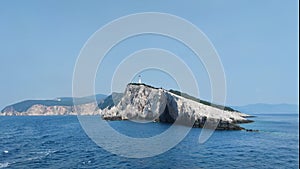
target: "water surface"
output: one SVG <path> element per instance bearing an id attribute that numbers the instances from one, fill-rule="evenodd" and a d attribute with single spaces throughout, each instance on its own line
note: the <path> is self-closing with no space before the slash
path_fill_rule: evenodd
<path id="1" fill-rule="evenodd" d="M 205 144 L 199 144 L 198 139 L 201 129 L 196 128 L 192 129 L 185 139 L 175 147 L 168 151 L 160 155 L 154 157 L 141 159 L 133 159 L 117 156 L 99 147 L 85 134 L 80 125 L 76 116 L 15 116 L 0 117 L 0 168 L 146 168 L 159 168 L 163 169 L 170 168 L 277 168 L 299 168 L 299 129 L 298 131 L 299 118 L 298 114 L 260 114 L 254 119 L 256 123 L 246 124 L 242 125 L 247 128 L 257 129 L 261 132 L 229 131 L 216 131 L 210 139 Z M 133 137 L 150 137 L 162 132 L 167 129 L 169 125 L 157 123 L 138 124 L 128 121 L 114 121 L 109 123 L 115 128 L 124 134 Z"/>

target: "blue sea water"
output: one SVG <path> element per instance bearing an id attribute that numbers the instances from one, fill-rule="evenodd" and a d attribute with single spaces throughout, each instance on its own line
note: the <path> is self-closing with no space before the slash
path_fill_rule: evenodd
<path id="1" fill-rule="evenodd" d="M 95 144 L 84 132 L 80 125 L 76 116 L 4 116 L 0 117 L 0 168 L 111 168 L 159 168 L 163 169 L 170 168 L 271 168 L 299 168 L 299 132 L 298 128 L 299 122 L 299 114 L 257 114 L 254 123 L 242 125 L 247 128 L 257 129 L 261 132 L 229 131 L 216 131 L 208 141 L 203 144 L 198 144 L 198 139 L 201 129 L 193 128 L 183 141 L 175 147 L 164 153 L 157 156 L 147 158 L 137 159 L 121 157 L 110 153 Z M 157 123 L 140 124 L 128 121 L 111 121 L 110 124 L 119 131 L 133 137 L 150 137 L 167 129 L 169 125 Z"/>

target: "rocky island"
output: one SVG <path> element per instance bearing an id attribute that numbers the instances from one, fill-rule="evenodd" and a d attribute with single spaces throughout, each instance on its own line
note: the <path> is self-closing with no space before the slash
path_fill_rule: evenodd
<path id="1" fill-rule="evenodd" d="M 228 107 L 221 106 L 204 101 L 174 90 L 168 90 L 161 88 L 157 88 L 141 83 L 131 83 L 127 85 L 124 93 L 113 93 L 109 96 L 96 99 L 98 103 L 86 101 L 88 100 L 86 99 L 81 103 L 74 105 L 69 103 L 65 104 L 61 103 L 61 100 L 57 100 L 56 104 L 50 104 L 26 103 L 26 108 L 20 109 L 20 103 L 8 106 L 1 111 L 1 115 L 77 115 L 78 113 L 81 115 L 101 115 L 102 118 L 106 120 L 141 120 L 168 123 L 180 122 L 178 124 L 188 125 L 192 125 L 193 127 L 202 128 L 204 124 L 217 123 L 217 130 L 245 130 L 237 124 L 253 122 L 253 121 L 246 118 L 250 116 Z M 15 108 L 19 106 L 19 110 Z"/>
<path id="2" fill-rule="evenodd" d="M 237 124 L 242 123 L 248 123 L 254 121 L 246 119 L 249 115 L 237 111 L 229 107 L 225 107 L 200 100 L 186 94 L 181 94 L 180 92 L 172 90 L 166 90 L 162 88 L 157 88 L 144 84 L 132 83 L 127 85 L 126 89 L 122 97 L 117 94 L 114 95 L 109 99 L 114 101 L 114 105 L 111 105 L 105 108 L 101 111 L 102 118 L 108 120 L 139 120 L 154 121 L 166 123 L 173 123 L 179 119 L 180 123 L 187 124 L 193 122 L 192 126 L 202 128 L 207 120 L 211 122 L 219 122 L 217 128 L 220 130 L 242 130 L 244 129 Z"/>

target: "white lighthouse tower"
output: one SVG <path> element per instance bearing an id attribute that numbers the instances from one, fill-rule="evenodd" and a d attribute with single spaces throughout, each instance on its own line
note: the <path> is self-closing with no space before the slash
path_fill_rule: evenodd
<path id="1" fill-rule="evenodd" d="M 141 84 L 142 83 L 141 76 L 142 75 L 137 76 L 139 77 L 138 83 Z"/>

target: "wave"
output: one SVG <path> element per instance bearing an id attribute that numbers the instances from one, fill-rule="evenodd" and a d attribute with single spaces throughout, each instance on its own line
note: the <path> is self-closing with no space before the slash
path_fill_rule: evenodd
<path id="1" fill-rule="evenodd" d="M 33 156 L 25 158 L 19 160 L 8 162 L 0 163 L 0 169 L 3 168 L 5 168 L 9 166 L 14 166 L 16 164 L 21 164 L 25 162 L 36 160 L 40 160 L 44 158 L 53 153 L 54 153 L 58 152 L 54 150 L 44 150 L 46 151 L 42 151 L 32 152 L 31 155 Z"/>
<path id="2" fill-rule="evenodd" d="M 6 162 L 2 163 L 0 163 L 0 168 L 4 168 L 8 167 L 10 163 Z"/>
<path id="3" fill-rule="evenodd" d="M 23 163 L 25 161 L 30 161 L 40 159 L 42 159 L 46 157 L 51 154 L 57 152 L 54 150 L 47 150 L 45 151 L 41 151 L 32 153 L 35 155 L 35 156 L 27 158 L 24 160 L 23 159 Z"/>

